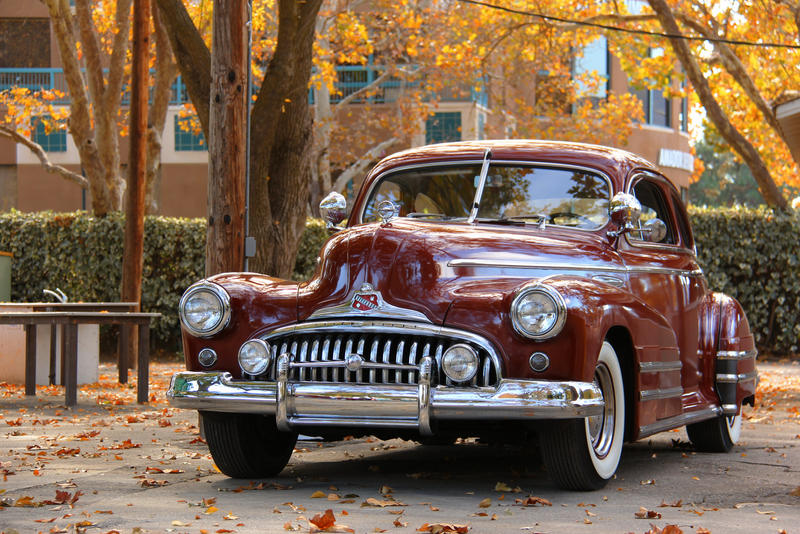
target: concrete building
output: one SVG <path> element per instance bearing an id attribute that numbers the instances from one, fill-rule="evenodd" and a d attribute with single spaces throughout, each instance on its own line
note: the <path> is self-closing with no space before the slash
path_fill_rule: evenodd
<path id="1" fill-rule="evenodd" d="M 0 90 L 16 84 L 34 88 L 64 88 L 60 59 L 46 8 L 42 3 L 0 0 Z M 200 217 L 206 214 L 207 153 L 201 137 L 181 130 L 179 112 L 186 100 L 186 94 L 179 78 L 175 84 L 163 139 L 162 165 L 158 188 L 160 213 L 167 216 Z M 690 152 L 685 100 L 664 98 L 660 91 L 636 91 L 645 109 L 645 123 L 635 128 L 625 148 L 657 164 L 678 186 L 686 198 L 693 162 Z M 86 209 L 90 204 L 86 191 L 74 184 L 44 171 L 37 158 L 24 147 L 0 137 L 0 212 L 14 208 L 23 211 Z M 468 96 L 442 97 L 425 124 L 424 132 L 412 139 L 414 146 L 435 142 L 485 138 L 486 124 L 496 111 L 484 92 L 470 91 Z M 606 78 L 606 90 L 615 93 L 628 92 L 627 80 L 617 60 L 609 55 L 602 38 L 585 56 L 578 68 L 595 70 Z M 80 173 L 80 163 L 77 150 L 69 135 L 64 131 L 48 134 L 38 128 L 33 139 L 44 147 L 52 161 Z M 340 88 L 351 90 L 369 82 L 376 66 L 342 68 L 339 74 Z M 393 86 L 388 81 L 382 93 L 385 101 L 370 105 L 371 112 L 379 113 L 382 105 L 391 104 Z M 121 152 L 123 168 L 126 164 L 127 145 L 123 137 Z"/>

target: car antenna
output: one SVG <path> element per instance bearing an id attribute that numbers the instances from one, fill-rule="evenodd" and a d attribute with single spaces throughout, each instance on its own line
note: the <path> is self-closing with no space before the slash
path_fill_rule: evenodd
<path id="1" fill-rule="evenodd" d="M 480 202 L 483 192 L 488 173 L 489 166 L 492 155 L 491 149 L 487 148 L 484 153 L 483 161 L 480 173 L 478 186 L 476 192 L 472 208 L 467 223 L 473 223 L 477 215 L 480 206 Z"/>

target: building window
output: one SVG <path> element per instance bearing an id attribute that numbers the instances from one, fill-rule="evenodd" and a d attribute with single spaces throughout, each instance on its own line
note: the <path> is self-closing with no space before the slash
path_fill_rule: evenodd
<path id="1" fill-rule="evenodd" d="M 33 140 L 43 148 L 46 152 L 66 152 L 67 148 L 67 133 L 65 129 L 56 129 L 57 125 L 52 125 L 52 129 L 48 132 L 44 122 L 48 117 L 41 117 L 45 120 L 36 120 L 36 125 L 33 134 Z"/>
<path id="2" fill-rule="evenodd" d="M 641 100 L 646 124 L 671 128 L 671 108 L 670 99 L 665 96 L 662 90 L 658 89 L 640 89 L 629 91 Z M 664 51 L 662 48 L 650 48 L 649 53 L 650 57 L 658 57 L 663 55 Z"/>
<path id="3" fill-rule="evenodd" d="M 671 126 L 670 116 L 671 112 L 670 100 L 666 98 L 661 90 L 655 89 L 640 89 L 630 91 L 641 101 L 646 125 L 647 124 L 670 128 Z"/>
<path id="4" fill-rule="evenodd" d="M 689 98 L 685 97 L 681 99 L 680 107 L 679 120 L 680 131 L 684 132 L 688 132 L 688 99 Z"/>
<path id="5" fill-rule="evenodd" d="M 426 126 L 426 144 L 454 141 L 459 141 L 462 139 L 461 132 L 461 112 L 443 112 L 441 113 L 435 113 L 427 119 Z"/>
<path id="6" fill-rule="evenodd" d="M 610 78 L 609 65 L 609 57 L 606 37 L 601 36 L 583 48 L 583 53 L 580 57 L 576 57 L 573 68 L 574 75 L 577 79 L 577 90 L 579 98 L 590 98 L 593 102 L 597 102 L 606 98 Z M 600 78 L 596 87 L 591 87 L 584 82 L 580 77 L 593 73 Z"/>
<path id="7" fill-rule="evenodd" d="M 196 135 L 190 128 L 191 118 L 175 116 L 175 151 L 205 151 L 207 149 L 202 132 Z"/>

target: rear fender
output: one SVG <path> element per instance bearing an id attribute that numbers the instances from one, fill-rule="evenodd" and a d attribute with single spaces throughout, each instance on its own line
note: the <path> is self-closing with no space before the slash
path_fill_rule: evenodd
<path id="1" fill-rule="evenodd" d="M 720 293 L 712 293 L 704 306 L 704 313 L 701 319 L 701 335 L 706 345 L 705 353 L 709 356 L 704 375 L 706 376 L 704 387 L 712 388 L 718 397 L 724 414 L 733 415 L 739 413 L 740 406 L 745 403 L 753 405 L 757 380 L 757 375 L 755 361 L 757 353 L 753 337 L 746 315 L 738 301 L 727 295 Z"/>

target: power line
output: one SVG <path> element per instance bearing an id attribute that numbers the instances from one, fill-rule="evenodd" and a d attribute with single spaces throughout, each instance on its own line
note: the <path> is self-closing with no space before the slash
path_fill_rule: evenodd
<path id="1" fill-rule="evenodd" d="M 477 0 L 457 0 L 460 2 L 520 15 L 538 18 L 544 20 L 584 26 L 625 33 L 691 41 L 708 41 L 714 43 L 719 43 L 764 48 L 800 49 L 800 45 L 781 43 L 761 43 L 749 41 L 686 35 L 654 32 L 644 30 L 625 28 L 617 26 L 585 21 L 575 20 L 522 10 L 491 4 Z"/>

